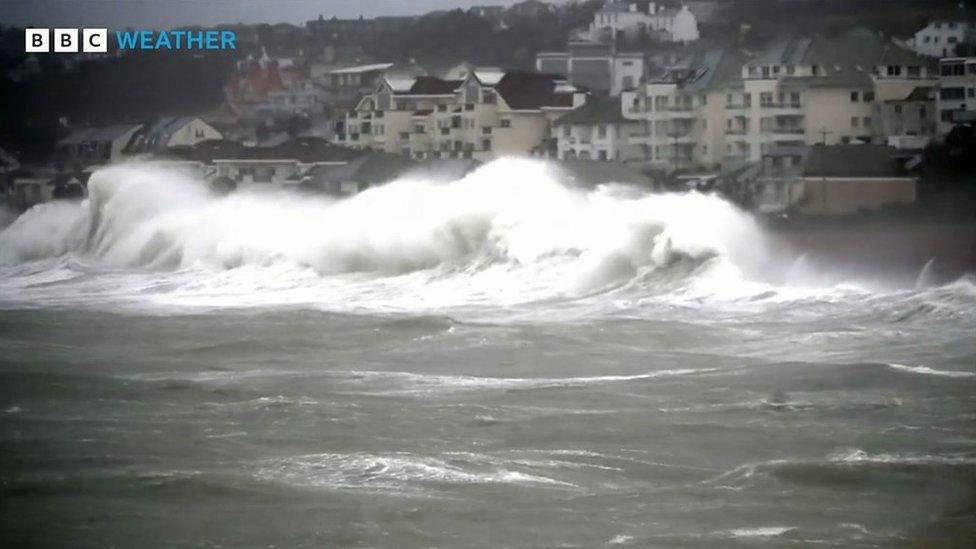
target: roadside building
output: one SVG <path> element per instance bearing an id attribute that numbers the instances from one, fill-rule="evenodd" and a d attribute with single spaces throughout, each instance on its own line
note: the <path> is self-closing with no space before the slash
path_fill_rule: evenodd
<path id="1" fill-rule="evenodd" d="M 589 28 L 589 36 L 594 39 L 614 40 L 622 38 L 634 39 L 643 36 L 662 42 L 679 42 L 686 43 L 698 40 L 699 36 L 697 17 L 685 6 L 667 5 L 663 2 L 640 0 L 606 0 L 600 10 L 596 12 Z"/>
<path id="2" fill-rule="evenodd" d="M 939 87 L 936 103 L 939 117 L 937 127 L 938 139 L 943 140 L 956 124 L 970 124 L 976 121 L 976 56 L 966 58 L 944 58 L 939 61 Z"/>
<path id="3" fill-rule="evenodd" d="M 325 90 L 325 99 L 330 107 L 351 108 L 365 95 L 371 92 L 375 87 L 384 73 L 393 67 L 394 63 L 372 63 L 370 64 L 339 67 L 329 70 L 323 70 L 318 73 L 313 73 L 313 80 Z"/>
<path id="4" fill-rule="evenodd" d="M 644 79 L 646 67 L 645 56 L 640 52 L 618 52 L 613 41 L 574 40 L 569 42 L 565 52 L 540 52 L 536 57 L 535 69 L 539 72 L 565 76 L 569 82 L 576 86 L 584 87 L 593 92 L 615 95 L 638 86 Z"/>
<path id="5" fill-rule="evenodd" d="M 625 162 L 632 160 L 643 160 L 644 154 L 642 147 L 631 142 L 631 135 L 641 135 L 643 128 L 643 122 L 627 119 L 622 115 L 620 97 L 590 97 L 585 104 L 556 120 L 553 125 L 553 135 L 557 142 L 557 158 L 561 160 L 593 160 Z"/>
<path id="6" fill-rule="evenodd" d="M 527 155 L 549 136 L 550 123 L 583 103 L 585 94 L 557 76 L 519 71 L 475 70 L 463 81 L 447 80 L 426 76 L 407 79 L 384 78 L 373 93 L 364 97 L 337 127 L 337 143 L 352 147 L 386 151 L 417 159 L 446 158 L 471 158 L 483 160 L 503 155 Z"/>
<path id="7" fill-rule="evenodd" d="M 65 138 L 58 142 L 57 149 L 57 155 L 60 160 L 71 165 L 83 165 L 109 163 L 121 160 L 124 156 L 125 151 L 135 134 L 143 128 L 143 124 L 121 124 L 109 126 L 82 128 L 74 130 Z"/>
<path id="8" fill-rule="evenodd" d="M 714 147 L 709 131 L 722 131 L 722 116 L 708 110 L 710 89 L 719 82 L 715 79 L 725 54 L 720 49 L 690 56 L 650 77 L 636 90 L 624 92 L 621 96 L 623 117 L 642 124 L 642 131 L 631 133 L 629 140 L 631 144 L 640 146 L 644 153 L 644 161 L 654 168 L 665 171 L 715 165 L 720 154 Z"/>
<path id="9" fill-rule="evenodd" d="M 877 102 L 876 114 L 881 135 L 887 136 L 887 144 L 899 149 L 921 150 L 925 148 L 936 133 L 936 125 L 937 121 L 935 103 L 936 89 L 930 86 L 920 86 L 913 89 L 906 97 L 899 99 L 890 99 Z"/>
<path id="10" fill-rule="evenodd" d="M 929 23 L 923 28 L 918 31 L 908 41 L 909 46 L 916 52 L 922 55 L 939 58 L 956 56 L 956 48 L 961 44 L 976 41 L 976 25 L 967 21 L 936 20 Z"/>
<path id="11" fill-rule="evenodd" d="M 163 153 L 169 148 L 191 146 L 206 140 L 222 139 L 222 134 L 199 117 L 164 117 L 153 123 L 144 125 L 134 133 L 124 151 L 127 155 L 147 153 Z"/>
<path id="12" fill-rule="evenodd" d="M 832 216 L 849 215 L 914 204 L 917 196 L 917 179 L 905 171 L 904 162 L 893 148 L 883 145 L 816 145 L 811 147 L 794 148 L 790 147 L 772 149 L 764 155 L 763 170 L 757 181 L 755 200 L 758 210 L 767 213 L 789 213 L 814 216 Z"/>

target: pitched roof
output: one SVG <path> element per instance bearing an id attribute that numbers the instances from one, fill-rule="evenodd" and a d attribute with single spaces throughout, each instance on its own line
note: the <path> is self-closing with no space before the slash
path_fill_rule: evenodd
<path id="1" fill-rule="evenodd" d="M 275 160 L 284 161 L 293 160 L 303 163 L 330 162 L 346 162 L 361 155 L 360 151 L 334 145 L 324 139 L 317 137 L 297 137 L 275 146 L 263 147 L 246 147 L 236 142 L 225 140 L 207 140 L 190 147 L 182 147 L 170 151 L 180 158 L 205 162 L 217 160 Z"/>
<path id="2" fill-rule="evenodd" d="M 816 145 L 811 148 L 803 169 L 803 176 L 808 177 L 881 177 L 904 176 L 903 167 L 894 155 L 896 149 L 883 145 L 865 145 Z"/>
<path id="3" fill-rule="evenodd" d="M 78 144 L 88 142 L 111 142 L 123 137 L 127 134 L 140 128 L 142 124 L 123 124 L 119 125 L 86 128 L 75 130 L 67 137 L 59 142 L 59 145 L 63 145 Z"/>
<path id="4" fill-rule="evenodd" d="M 463 82 L 462 80 L 444 80 L 430 76 L 421 76 L 416 78 L 408 93 L 411 95 L 449 95 L 454 93 Z"/>
<path id="5" fill-rule="evenodd" d="M 554 122 L 554 126 L 573 125 L 614 124 L 629 122 L 622 116 L 621 102 L 619 96 L 605 97 L 590 96 L 585 104 L 560 117 Z"/>
<path id="6" fill-rule="evenodd" d="M 517 110 L 537 110 L 543 107 L 571 107 L 573 103 L 573 92 L 557 92 L 557 85 L 560 81 L 559 77 L 549 74 L 543 74 L 516 70 L 506 72 L 495 87 L 510 108 Z"/>

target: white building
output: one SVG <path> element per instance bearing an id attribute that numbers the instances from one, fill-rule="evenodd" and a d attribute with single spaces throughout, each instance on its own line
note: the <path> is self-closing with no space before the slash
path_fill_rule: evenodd
<path id="1" fill-rule="evenodd" d="M 125 153 L 129 155 L 154 152 L 161 153 L 172 147 L 183 147 L 192 146 L 202 141 L 220 139 L 224 138 L 220 132 L 198 117 L 165 117 L 152 124 L 147 124 L 134 134 L 125 149 Z"/>
<path id="2" fill-rule="evenodd" d="M 976 26 L 972 23 L 961 21 L 932 21 L 924 28 L 918 31 L 908 42 L 909 46 L 916 52 L 922 55 L 933 57 L 950 57 L 955 55 L 955 50 L 957 45 L 966 41 L 971 41 L 976 33 Z"/>
<path id="3" fill-rule="evenodd" d="M 976 119 L 976 57 L 966 58 L 944 58 L 939 61 L 939 89 L 936 101 L 936 107 L 939 117 L 937 128 L 939 139 L 943 139 L 955 125 L 963 123 L 973 123 Z"/>
<path id="4" fill-rule="evenodd" d="M 595 15 L 589 29 L 590 37 L 594 39 L 614 39 L 619 36 L 630 38 L 646 35 L 663 42 L 691 42 L 699 39 L 698 23 L 694 14 L 685 5 L 678 8 L 664 6 L 656 2 L 645 3 L 634 0 L 606 0 L 603 6 Z"/>

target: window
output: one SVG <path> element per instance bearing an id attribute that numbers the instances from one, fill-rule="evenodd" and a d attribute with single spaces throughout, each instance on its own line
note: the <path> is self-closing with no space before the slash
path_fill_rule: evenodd
<path id="1" fill-rule="evenodd" d="M 792 106 L 796 107 L 800 106 L 800 93 L 798 92 L 791 92 L 790 97 L 790 101 Z"/>
<path id="2" fill-rule="evenodd" d="M 570 137 L 571 133 L 571 126 L 567 125 L 563 127 L 563 136 L 566 137 Z"/>
<path id="3" fill-rule="evenodd" d="M 500 127 L 505 128 L 510 128 L 511 126 L 511 120 L 509 119 L 501 119 L 500 122 Z"/>
<path id="4" fill-rule="evenodd" d="M 950 88 L 942 88 L 940 91 L 940 98 L 943 100 L 957 100 L 965 98 L 965 88 L 959 87 L 952 87 Z"/>
<path id="5" fill-rule="evenodd" d="M 791 76 L 795 74 L 795 67 L 792 65 L 787 65 L 786 68 L 786 75 Z"/>
<path id="6" fill-rule="evenodd" d="M 855 127 L 855 128 L 859 126 L 859 118 L 857 117 L 852 117 L 851 120 L 851 127 Z"/>
<path id="7" fill-rule="evenodd" d="M 484 104 L 495 104 L 496 100 L 496 96 L 495 96 L 494 92 L 488 91 L 484 91 L 482 97 Z"/>
<path id="8" fill-rule="evenodd" d="M 771 105 L 773 101 L 773 97 L 771 92 L 761 92 L 760 97 L 760 102 L 761 106 L 767 106 Z"/>
<path id="9" fill-rule="evenodd" d="M 598 126 L 598 137 L 601 138 L 606 138 L 607 134 L 607 128 L 605 125 L 602 125 Z"/>
<path id="10" fill-rule="evenodd" d="M 902 67 L 899 65 L 887 65 L 887 76 L 901 76 Z"/>
<path id="11" fill-rule="evenodd" d="M 976 97 L 976 88 L 968 88 L 967 91 L 967 96 L 968 98 L 972 98 Z"/>
<path id="12" fill-rule="evenodd" d="M 857 102 L 859 97 L 859 93 L 856 91 L 852 91 L 850 95 L 850 98 L 851 102 Z"/>
<path id="13" fill-rule="evenodd" d="M 604 161 L 608 159 L 607 151 L 603 150 L 599 150 L 598 153 L 598 159 Z"/>
<path id="14" fill-rule="evenodd" d="M 895 105 L 894 108 L 894 112 L 899 115 L 902 114 L 902 106 L 900 105 Z"/>
<path id="15" fill-rule="evenodd" d="M 486 151 L 490 151 L 492 148 L 492 144 L 490 139 L 483 139 L 482 142 L 482 150 Z"/>
<path id="16" fill-rule="evenodd" d="M 909 78 L 916 78 L 920 77 L 921 73 L 920 66 L 909 66 L 907 70 L 907 74 Z"/>
<path id="17" fill-rule="evenodd" d="M 842 144 L 850 144 L 851 138 L 848 136 L 843 136 L 841 139 Z"/>
<path id="18" fill-rule="evenodd" d="M 875 96 L 873 91 L 867 91 L 863 92 L 863 101 L 866 102 L 870 102 L 874 101 Z"/>
<path id="19" fill-rule="evenodd" d="M 768 66 L 763 66 L 762 69 L 762 76 L 767 79 L 770 75 L 770 67 Z"/>
<path id="20" fill-rule="evenodd" d="M 927 117 L 927 110 L 925 106 L 920 106 L 919 109 L 919 117 L 923 119 Z"/>
<path id="21" fill-rule="evenodd" d="M 951 36 L 947 38 L 947 42 L 950 43 L 957 43 L 958 39 L 954 36 Z"/>
<path id="22" fill-rule="evenodd" d="M 923 41 L 923 43 L 929 43 L 931 39 L 931 37 L 929 36 L 924 36 Z"/>
<path id="23" fill-rule="evenodd" d="M 871 117 L 863 117 L 862 124 L 863 128 L 870 128 L 871 126 Z"/>

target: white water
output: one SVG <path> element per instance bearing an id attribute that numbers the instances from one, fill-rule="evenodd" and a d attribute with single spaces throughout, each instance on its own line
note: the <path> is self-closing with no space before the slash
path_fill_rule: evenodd
<path id="1" fill-rule="evenodd" d="M 768 240 L 751 216 L 717 197 L 698 194 L 647 194 L 609 185 L 588 191 L 566 187 L 548 164 L 526 160 L 498 160 L 456 182 L 406 178 L 341 201 L 276 191 L 246 191 L 214 197 L 203 182 L 157 164 L 127 164 L 108 167 L 93 173 L 86 202 L 41 204 L 23 215 L 0 233 L 0 296 L 23 303 L 63 305 L 101 303 L 189 307 L 307 304 L 340 311 L 427 311 L 456 307 L 504 307 L 537 302 L 588 302 L 601 295 L 600 309 L 639 305 L 644 298 L 665 295 L 671 303 L 819 300 L 835 301 L 869 293 L 863 284 L 838 284 L 803 257 L 775 257 Z"/>

